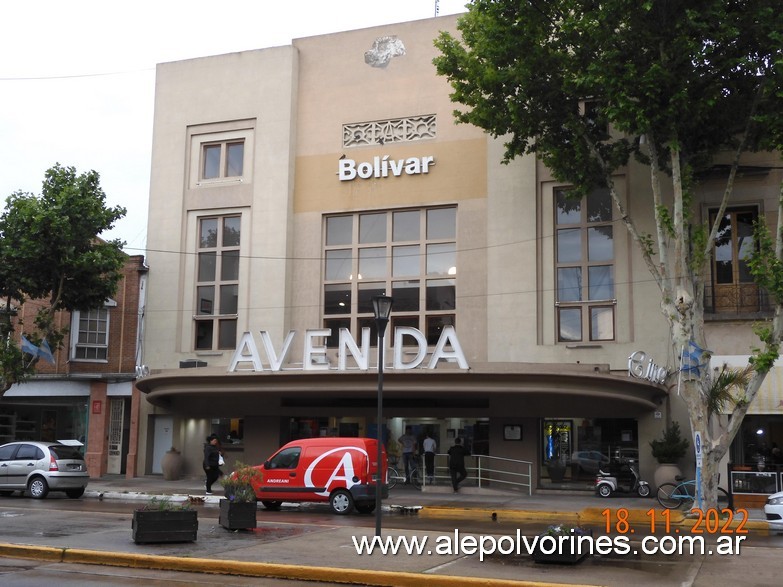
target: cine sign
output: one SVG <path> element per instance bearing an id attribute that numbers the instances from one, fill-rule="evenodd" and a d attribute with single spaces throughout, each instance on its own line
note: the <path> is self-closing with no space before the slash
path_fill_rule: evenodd
<path id="1" fill-rule="evenodd" d="M 397 327 L 394 332 L 393 367 L 397 370 L 415 369 L 423 365 L 427 352 L 428 344 L 423 332 L 411 327 Z M 343 371 L 347 370 L 347 357 L 352 355 L 358 369 L 364 371 L 369 370 L 370 343 L 371 338 L 369 327 L 362 328 L 361 346 L 358 345 L 347 328 L 339 328 L 338 359 L 337 370 Z M 302 369 L 306 371 L 319 371 L 332 369 L 326 357 L 327 349 L 325 345 L 316 344 L 316 339 L 324 339 L 331 336 L 331 329 L 306 329 L 302 359 Z M 444 360 L 456 361 L 461 369 L 470 369 L 467 362 L 453 326 L 444 326 L 429 362 L 422 368 L 435 369 L 439 361 Z M 246 331 L 239 342 L 228 367 L 228 372 L 243 371 L 264 371 L 265 367 L 262 361 L 253 335 Z M 279 352 L 275 349 L 268 331 L 260 331 L 260 339 L 267 357 L 269 371 L 281 371 L 288 358 L 296 331 L 290 330 Z M 410 352 L 411 344 L 404 345 L 404 336 L 412 338 L 417 349 L 416 356 L 411 360 L 403 362 L 403 351 Z"/>
<path id="2" fill-rule="evenodd" d="M 636 351 L 628 358 L 628 369 L 629 375 L 633 377 L 650 381 L 654 383 L 663 384 L 668 376 L 667 369 L 656 364 L 642 351 Z"/>

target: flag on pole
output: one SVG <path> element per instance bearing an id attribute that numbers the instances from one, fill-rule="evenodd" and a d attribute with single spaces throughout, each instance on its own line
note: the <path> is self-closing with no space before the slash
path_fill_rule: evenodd
<path id="1" fill-rule="evenodd" d="M 40 347 L 38 347 L 40 359 L 41 358 L 45 360 L 51 364 L 56 364 L 50 347 L 44 338 Z"/>
<path id="2" fill-rule="evenodd" d="M 39 356 L 40 349 L 32 343 L 22 334 L 21 341 L 21 350 L 25 353 L 35 357 Z"/>

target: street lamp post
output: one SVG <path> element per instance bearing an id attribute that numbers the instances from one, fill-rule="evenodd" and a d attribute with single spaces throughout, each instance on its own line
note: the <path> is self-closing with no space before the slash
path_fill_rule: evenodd
<path id="1" fill-rule="evenodd" d="M 372 299 L 378 335 L 378 374 L 377 397 L 377 416 L 376 420 L 377 434 L 377 461 L 375 506 L 376 522 L 376 536 L 381 537 L 382 495 L 382 485 L 385 481 L 382 477 L 382 454 L 383 447 L 382 443 L 383 423 L 383 399 L 384 335 L 389 319 L 394 299 L 388 296 L 382 295 Z"/>

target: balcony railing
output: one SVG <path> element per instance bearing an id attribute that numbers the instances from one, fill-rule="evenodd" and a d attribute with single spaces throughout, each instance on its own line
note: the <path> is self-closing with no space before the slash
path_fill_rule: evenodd
<path id="1" fill-rule="evenodd" d="M 728 319 L 735 318 L 753 319 L 770 315 L 774 310 L 774 304 L 768 293 L 764 288 L 752 283 L 750 284 L 712 284 L 705 286 L 704 301 L 705 318 L 714 320 L 724 318 Z"/>

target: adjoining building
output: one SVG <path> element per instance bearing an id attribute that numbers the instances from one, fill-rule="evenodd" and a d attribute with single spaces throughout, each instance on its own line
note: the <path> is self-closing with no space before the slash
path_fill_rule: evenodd
<path id="1" fill-rule="evenodd" d="M 138 436 L 138 415 L 143 398 L 134 385 L 140 360 L 147 273 L 143 255 L 127 256 L 115 295 L 105 301 L 103 307 L 88 311 L 59 312 L 55 319 L 59 327 L 67 325 L 70 330 L 63 347 L 52 354 L 52 362 L 39 358 L 34 377 L 23 383 L 13 385 L 0 399 L 0 443 L 18 440 L 76 440 L 81 442 L 91 477 L 100 477 L 106 474 L 123 474 L 134 476 Z M 25 323 L 31 323 L 41 303 L 28 300 L 18 311 L 16 318 Z"/>
<path id="2" fill-rule="evenodd" d="M 595 469 L 587 454 L 637 453 L 645 476 L 655 467 L 647 444 L 672 418 L 688 424 L 675 391 L 662 385 L 660 375 L 678 368 L 659 309 L 659 292 L 605 193 L 599 190 L 575 204 L 565 199 L 570 186 L 558 183 L 534 156 L 502 165 L 503 143 L 470 126 L 455 124 L 448 82 L 435 74 L 433 41 L 441 30 L 456 32 L 456 15 L 294 40 L 292 45 L 161 64 L 157 68 L 148 236 L 150 275 L 143 365 L 150 373 L 136 384 L 150 402 L 142 404 L 138 474 L 160 473 L 160 459 L 173 445 L 185 455 L 185 474 L 199 475 L 204 437 L 219 433 L 230 460 L 257 463 L 290 438 L 322 435 L 376 435 L 376 333 L 371 298 L 384 292 L 395 299 L 385 349 L 384 411 L 390 453 L 407 425 L 420 437 L 432 432 L 442 453 L 460 435 L 473 453 L 534 462 L 534 486 L 553 483 L 545 464 L 558 461 L 569 466 L 565 482 L 591 484 Z M 715 305 L 710 306 L 716 354 L 747 354 L 751 341 L 747 313 L 764 311 L 758 294 L 750 307 L 723 307 L 724 293 L 748 287 L 743 277 L 719 266 L 713 275 Z M 741 222 L 774 211 L 780 174 L 763 155 L 756 155 L 758 173 L 739 178 L 736 190 L 744 204 L 726 213 Z M 644 219 L 650 174 L 633 164 L 615 178 L 625 204 L 644 230 L 652 233 L 652 210 Z M 703 214 L 712 214 L 721 194 L 717 181 L 702 188 Z"/>

